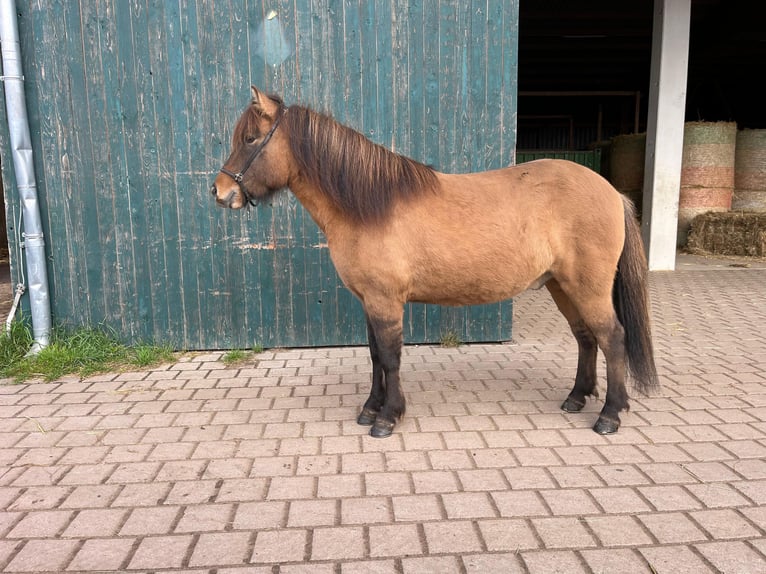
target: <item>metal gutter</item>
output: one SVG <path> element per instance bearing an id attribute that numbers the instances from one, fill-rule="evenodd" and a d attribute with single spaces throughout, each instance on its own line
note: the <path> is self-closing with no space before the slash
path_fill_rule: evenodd
<path id="1" fill-rule="evenodd" d="M 49 344 L 51 331 L 51 316 L 45 245 L 36 184 L 31 141 L 25 98 L 24 83 L 15 0 L 0 0 L 0 47 L 2 51 L 2 77 L 6 106 L 6 111 L 14 170 L 22 211 L 24 233 L 23 237 L 34 343 L 30 353 L 35 353 Z"/>

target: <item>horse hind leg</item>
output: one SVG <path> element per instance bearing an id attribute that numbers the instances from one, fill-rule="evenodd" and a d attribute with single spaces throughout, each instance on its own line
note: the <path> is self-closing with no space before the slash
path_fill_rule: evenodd
<path id="1" fill-rule="evenodd" d="M 605 403 L 593 428 L 594 431 L 600 434 L 610 434 L 615 432 L 619 429 L 620 421 L 619 413 L 623 410 L 629 410 L 629 402 L 625 382 L 627 368 L 624 330 L 614 313 L 612 320 L 607 323 L 599 325 L 594 330 L 598 343 L 604 354 L 606 362 L 607 380 L 607 389 Z"/>
<path id="2" fill-rule="evenodd" d="M 578 345 L 578 362 L 574 386 L 567 398 L 561 405 L 562 410 L 572 413 L 580 411 L 585 405 L 587 396 L 598 397 L 597 382 L 597 374 L 596 370 L 598 345 L 595 336 L 585 323 L 567 295 L 561 289 L 559 284 L 554 280 L 549 280 L 546 285 L 556 305 L 569 324 Z"/>
<path id="3" fill-rule="evenodd" d="M 619 430 L 620 422 L 619 412 L 629 409 L 628 395 L 625 384 L 627 368 L 624 330 L 617 317 L 613 304 L 611 289 L 611 283 L 606 282 L 602 283 L 609 286 L 601 292 L 585 289 L 581 283 L 578 290 L 561 287 L 561 291 L 566 295 L 572 307 L 581 318 L 582 323 L 592 335 L 605 357 L 607 376 L 607 389 L 605 402 L 598 419 L 593 427 L 594 431 L 600 434 L 611 434 Z M 583 379 L 583 390 L 591 389 L 595 391 L 595 348 L 591 351 L 586 349 L 586 356 L 592 362 L 592 374 Z M 591 367 L 583 366 L 583 373 L 590 373 Z M 587 343 L 592 341 L 588 335 L 582 338 Z M 578 345 L 582 344 L 578 338 Z"/>

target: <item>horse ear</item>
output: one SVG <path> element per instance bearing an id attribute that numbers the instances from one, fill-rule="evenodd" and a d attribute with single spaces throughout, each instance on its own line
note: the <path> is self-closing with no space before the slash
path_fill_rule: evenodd
<path id="1" fill-rule="evenodd" d="M 252 102 L 254 105 L 258 105 L 262 99 L 262 94 L 255 85 L 251 85 Z"/>
<path id="2" fill-rule="evenodd" d="M 255 108 L 257 112 L 270 118 L 274 116 L 278 106 L 270 97 L 262 92 L 254 86 L 251 86 L 252 100 L 252 104 Z"/>

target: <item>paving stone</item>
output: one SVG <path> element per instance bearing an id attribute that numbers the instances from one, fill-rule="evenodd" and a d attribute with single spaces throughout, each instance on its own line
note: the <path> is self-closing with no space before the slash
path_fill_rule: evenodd
<path id="1" fill-rule="evenodd" d="M 559 516 L 570 515 L 574 515 L 578 516 L 588 514 L 598 513 L 599 511 L 595 503 L 589 496 L 586 490 L 582 489 L 564 489 L 562 490 L 545 490 L 540 493 L 553 514 Z"/>
<path id="2" fill-rule="evenodd" d="M 474 470 L 458 470 L 457 476 L 463 491 L 487 491 L 506 490 L 508 486 L 507 482 L 501 470 L 502 469 L 478 469 Z"/>
<path id="3" fill-rule="evenodd" d="M 618 515 L 616 516 L 592 516 L 585 519 L 589 527 L 595 534 L 602 546 L 607 547 L 614 547 L 623 546 L 632 547 L 651 544 L 652 540 L 646 533 L 639 523 L 631 516 Z"/>
<path id="4" fill-rule="evenodd" d="M 647 572 L 646 562 L 633 550 L 609 548 L 610 549 L 594 549 L 584 550 L 581 552 L 583 559 L 594 573 L 605 574 L 642 574 Z"/>
<path id="5" fill-rule="evenodd" d="M 428 552 L 432 554 L 449 553 L 453 552 L 460 554 L 479 551 L 483 549 L 478 536 L 471 521 L 452 520 L 448 521 L 428 522 L 423 525 L 427 542 Z"/>
<path id="6" fill-rule="evenodd" d="M 412 483 L 413 477 L 407 473 L 388 473 L 369 473 L 364 475 L 365 489 L 367 495 L 385 495 L 408 494 L 415 491 Z M 425 482 L 425 475 L 421 480 L 425 488 L 430 489 L 433 488 Z M 437 492 L 447 488 L 442 485 Z M 433 493 L 433 490 L 428 491 Z"/>
<path id="7" fill-rule="evenodd" d="M 176 506 L 162 506 L 158 507 L 138 508 L 132 509 L 129 516 L 120 529 L 120 535 L 132 535 L 136 536 L 158 534 L 168 534 L 173 530 L 173 526 L 176 522 L 180 514 L 180 507 Z"/>
<path id="8" fill-rule="evenodd" d="M 247 563 L 249 559 L 248 545 L 252 534 L 244 532 L 219 533 L 205 533 L 201 534 L 189 561 L 189 566 L 211 566 L 218 567 L 226 565 Z"/>
<path id="9" fill-rule="evenodd" d="M 714 542 L 699 544 L 695 546 L 704 557 L 720 572 L 757 572 L 762 571 L 766 566 L 766 558 L 746 545 L 745 543 L 737 541 L 729 542 Z"/>
<path id="10" fill-rule="evenodd" d="M 278 563 L 300 561 L 304 559 L 309 532 L 299 529 L 286 529 L 284 530 L 273 530 L 259 531 L 256 535 L 255 545 L 250 559 L 251 563 Z"/>
<path id="11" fill-rule="evenodd" d="M 712 574 L 717 571 L 710 568 L 691 548 L 684 546 L 656 546 L 640 548 L 639 551 L 644 556 L 653 572 L 660 574 Z"/>
<path id="12" fill-rule="evenodd" d="M 289 506 L 289 510 L 287 526 L 292 527 L 314 527 L 332 525 L 336 523 L 337 509 L 338 505 L 335 500 L 293 500 Z"/>
<path id="13" fill-rule="evenodd" d="M 376 560 L 372 561 L 357 561 L 343 562 L 341 565 L 341 574 L 395 574 L 398 572 L 394 560 Z"/>
<path id="14" fill-rule="evenodd" d="M 385 497 L 366 497 L 362 498 L 345 498 L 340 501 L 341 507 L 341 523 L 345 525 L 358 524 L 359 525 L 390 522 L 392 514 L 390 500 Z"/>
<path id="15" fill-rule="evenodd" d="M 62 534 L 62 537 L 73 538 L 85 538 L 111 536 L 116 535 L 119 529 L 128 513 L 126 509 L 87 509 L 78 513 Z"/>
<path id="16" fill-rule="evenodd" d="M 437 495 L 414 495 L 410 496 L 396 496 L 392 497 L 392 501 L 394 517 L 396 521 L 407 521 L 418 522 L 416 521 L 439 519 L 444 518 L 445 511 L 441 502 Z"/>
<path id="17" fill-rule="evenodd" d="M 462 519 L 492 518 L 498 515 L 490 497 L 485 493 L 447 493 L 442 495 L 442 500 L 446 510 L 448 519 Z"/>
<path id="18" fill-rule="evenodd" d="M 492 497 L 502 517 L 509 517 L 546 516 L 550 514 L 549 509 L 538 492 L 531 490 L 525 491 L 515 491 L 493 492 Z"/>
<path id="19" fill-rule="evenodd" d="M 427 573 L 454 574 L 458 574 L 461 572 L 459 563 L 457 558 L 453 556 L 444 556 L 442 557 L 403 558 L 402 563 L 402 570 L 403 574 L 423 574 Z"/>
<path id="20" fill-rule="evenodd" d="M 57 536 L 70 522 L 75 514 L 73 511 L 45 510 L 26 513 L 23 517 L 8 533 L 7 538 L 52 538 Z"/>
<path id="21" fill-rule="evenodd" d="M 180 533 L 190 533 L 223 530 L 232 522 L 231 518 L 233 511 L 233 505 L 229 504 L 207 504 L 205 505 L 194 505 L 188 506 L 184 509 L 178 522 L 175 528 L 175 532 Z"/>
<path id="22" fill-rule="evenodd" d="M 396 524 L 394 525 L 375 525 L 369 527 L 369 533 L 370 555 L 373 557 L 399 557 L 423 554 L 423 546 L 416 524 Z"/>
<path id="23" fill-rule="evenodd" d="M 519 556 L 515 553 L 498 553 L 494 554 L 478 554 L 466 555 L 462 557 L 463 564 L 466 574 L 484 574 L 492 572 L 507 574 L 520 574 L 524 571 L 520 563 Z"/>
<path id="24" fill-rule="evenodd" d="M 596 542 L 580 520 L 574 517 L 552 517 L 550 518 L 532 518 L 532 524 L 542 540 L 545 547 L 550 549 L 567 548 L 577 548 L 579 549 L 596 546 Z"/>
<path id="25" fill-rule="evenodd" d="M 365 554 L 365 535 L 362 527 L 333 527 L 331 528 L 317 528 L 313 530 L 313 536 L 311 556 L 311 560 L 341 560 L 362 558 Z"/>
<path id="26" fill-rule="evenodd" d="M 28 541 L 9 563 L 5 570 L 9 572 L 62 572 L 65 566 L 70 560 L 77 546 L 78 542 L 74 540 L 34 539 Z"/>
<path id="27" fill-rule="evenodd" d="M 739 538 L 745 538 L 756 537 L 762 534 L 758 529 L 753 526 L 744 518 L 739 513 L 732 509 L 721 509 L 719 510 L 706 510 L 693 512 L 689 513 L 690 517 L 709 533 L 712 538 L 716 540 Z"/>
<path id="28" fill-rule="evenodd" d="M 529 551 L 521 553 L 521 557 L 527 567 L 529 574 L 572 574 L 587 573 L 586 568 L 575 553 L 570 551 Z"/>
<path id="29" fill-rule="evenodd" d="M 77 486 L 72 492 L 61 504 L 61 508 L 79 508 L 108 507 L 115 498 L 123 487 L 116 485 L 95 485 L 91 486 Z"/>
<path id="30" fill-rule="evenodd" d="M 129 569 L 143 569 L 152 570 L 166 568 L 180 568 L 193 540 L 191 534 L 181 536 L 152 536 L 144 538 L 140 543 L 129 563 Z"/>
<path id="31" fill-rule="evenodd" d="M 604 437 L 590 430 L 603 401 L 589 401 L 582 413 L 564 413 L 558 408 L 576 373 L 577 345 L 543 289 L 515 298 L 514 344 L 465 345 L 453 350 L 431 345 L 407 346 L 403 352 L 403 378 L 410 409 L 393 436 L 385 441 L 373 439 L 354 420 L 369 391 L 370 363 L 367 348 L 268 350 L 250 365 L 229 370 L 220 362 L 221 352 L 184 357 L 172 367 L 49 384 L 0 385 L 0 507 L 0 566 L 9 572 L 112 571 L 243 574 L 292 574 L 548 572 L 761 572 L 766 561 L 766 378 L 761 374 L 766 360 L 766 270 L 684 271 L 650 275 L 661 393 L 649 398 L 634 393 L 619 433 Z"/>
<path id="32" fill-rule="evenodd" d="M 127 562 L 135 540 L 128 538 L 117 538 L 107 539 L 95 538 L 86 540 L 73 559 L 68 565 L 67 570 L 92 572 L 105 571 L 119 571 L 122 565 Z"/>
<path id="33" fill-rule="evenodd" d="M 237 530 L 260 530 L 264 529 L 285 527 L 287 522 L 287 513 L 288 503 L 284 501 L 271 501 L 265 502 L 242 503 L 238 505 L 233 522 L 233 528 Z"/>
<path id="34" fill-rule="evenodd" d="M 493 520 L 479 520 L 478 525 L 487 550 L 491 552 L 501 551 L 510 552 L 516 554 L 521 550 L 538 548 L 540 545 L 531 527 L 525 520 L 517 519 L 497 519 Z"/>
<path id="35" fill-rule="evenodd" d="M 639 491 L 657 510 L 661 511 L 684 510 L 697 509 L 701 507 L 701 503 L 696 500 L 685 490 L 679 486 L 656 486 L 652 487 L 640 487 Z"/>
<path id="36" fill-rule="evenodd" d="M 165 501 L 171 488 L 170 483 L 157 482 L 149 484 L 128 484 L 122 489 L 111 505 L 113 507 L 155 506 Z"/>
<path id="37" fill-rule="evenodd" d="M 51 509 L 59 507 L 62 501 L 72 492 L 72 488 L 61 486 L 54 486 L 44 487 L 34 487 L 28 488 L 21 494 L 16 499 L 9 507 L 10 510 L 28 510 Z"/>

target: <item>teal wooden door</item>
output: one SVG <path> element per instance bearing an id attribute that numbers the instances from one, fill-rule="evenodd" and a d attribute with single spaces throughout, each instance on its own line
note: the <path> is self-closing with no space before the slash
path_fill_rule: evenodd
<path id="1" fill-rule="evenodd" d="M 280 194 L 270 206 L 238 212 L 215 208 L 207 190 L 228 151 L 233 124 L 248 101 L 250 83 L 283 96 L 287 103 L 301 103 L 329 113 L 377 142 L 447 172 L 469 172 L 509 165 L 515 141 L 518 0 L 451 1 L 268 0 L 53 0 L 43 3 L 17 0 L 39 187 L 48 243 L 52 304 L 55 321 L 70 325 L 107 323 L 124 339 L 170 341 L 178 348 L 197 349 L 358 344 L 366 340 L 361 306 L 337 279 L 322 234 L 290 193 Z M 511 301 L 484 307 L 456 309 L 409 305 L 405 320 L 407 342 L 437 341 L 447 331 L 466 341 L 508 340 L 511 334 Z M 12 194 L 7 194 L 9 221 L 15 222 L 18 206 Z"/>

